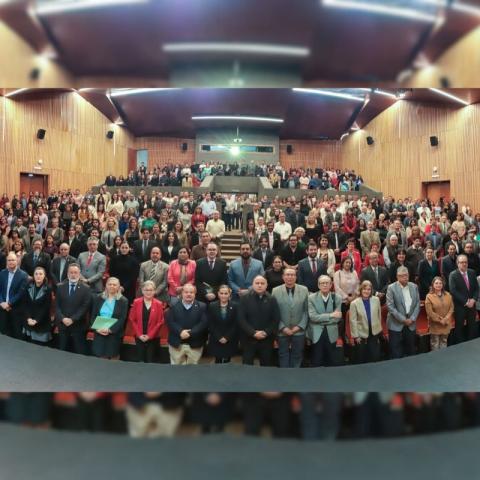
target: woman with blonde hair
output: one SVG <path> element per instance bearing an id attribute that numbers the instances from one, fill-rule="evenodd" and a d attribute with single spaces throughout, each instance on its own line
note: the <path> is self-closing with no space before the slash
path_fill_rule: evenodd
<path id="1" fill-rule="evenodd" d="M 448 336 L 452 328 L 454 306 L 451 294 L 445 290 L 445 286 L 442 277 L 437 276 L 432 279 L 430 293 L 427 294 L 425 301 L 425 306 L 427 317 L 429 323 L 430 341 L 431 350 L 433 351 L 447 347 Z"/>
<path id="2" fill-rule="evenodd" d="M 380 335 L 382 331 L 381 316 L 381 306 L 379 298 L 372 295 L 373 289 L 371 282 L 366 280 L 361 283 L 359 288 L 360 296 L 351 302 L 349 314 L 350 327 L 351 335 L 355 342 L 358 363 L 371 362 L 375 362 L 380 360 Z"/>
<path id="3" fill-rule="evenodd" d="M 95 331 L 92 347 L 93 354 L 98 357 L 113 359 L 118 359 L 123 336 L 124 328 L 128 310 L 128 300 L 122 295 L 120 282 L 116 277 L 110 276 L 107 281 L 104 292 L 98 295 L 93 298 L 91 313 L 91 320 L 92 326 L 98 316 L 117 320 L 108 328 L 103 328 Z"/>

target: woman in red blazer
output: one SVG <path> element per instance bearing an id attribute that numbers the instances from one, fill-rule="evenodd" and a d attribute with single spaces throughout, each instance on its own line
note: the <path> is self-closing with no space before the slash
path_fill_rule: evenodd
<path id="1" fill-rule="evenodd" d="M 362 266 L 362 261 L 361 256 L 359 251 L 355 249 L 355 238 L 350 238 L 347 242 L 347 248 L 341 254 L 341 260 L 347 256 L 353 258 L 354 265 L 354 269 L 359 277 L 361 272 Z"/>
<path id="2" fill-rule="evenodd" d="M 177 260 L 173 260 L 169 265 L 167 278 L 168 286 L 168 293 L 171 299 L 180 295 L 183 285 L 188 283 L 195 284 L 195 279 L 196 261 L 188 259 L 190 254 L 188 247 L 182 247 L 178 252 L 178 256 Z M 182 266 L 185 269 L 184 274 L 182 279 Z"/>
<path id="3" fill-rule="evenodd" d="M 163 303 L 154 297 L 155 291 L 155 284 L 151 281 L 145 281 L 142 287 L 142 292 L 143 296 L 134 300 L 129 316 L 130 321 L 134 331 L 137 349 L 138 359 L 139 362 L 153 362 L 156 348 L 159 342 L 160 330 L 164 322 L 164 307 Z"/>

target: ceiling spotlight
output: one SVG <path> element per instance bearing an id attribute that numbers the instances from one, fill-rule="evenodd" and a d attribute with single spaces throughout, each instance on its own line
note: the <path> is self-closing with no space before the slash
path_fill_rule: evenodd
<path id="1" fill-rule="evenodd" d="M 236 145 L 230 147 L 230 153 L 234 156 L 238 156 L 240 153 L 240 147 Z"/>

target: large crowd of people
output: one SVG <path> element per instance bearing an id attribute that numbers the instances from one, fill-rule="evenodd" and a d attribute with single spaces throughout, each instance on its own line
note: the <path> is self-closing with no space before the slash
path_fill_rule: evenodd
<path id="1" fill-rule="evenodd" d="M 199 186 L 206 177 L 211 175 L 228 176 L 246 176 L 267 177 L 274 188 L 295 188 L 317 190 L 324 190 L 335 189 L 341 191 L 358 191 L 363 182 L 362 176 L 356 174 L 354 170 L 327 168 L 304 168 L 294 167 L 287 169 L 280 164 L 254 164 L 233 162 L 229 163 L 221 163 L 217 162 L 187 165 L 169 164 L 162 166 L 156 166 L 149 170 L 143 165 L 132 171 L 125 177 L 121 175 L 117 177 L 113 175 L 106 176 L 105 185 L 110 187 L 115 186 L 181 186 L 187 188 Z"/>
<path id="2" fill-rule="evenodd" d="M 37 428 L 52 428 L 60 430 L 128 434 L 134 438 L 151 438 L 181 436 L 226 432 L 235 435 L 270 436 L 276 438 L 293 438 L 307 440 L 338 440 L 411 435 L 456 430 L 480 425 L 480 395 L 476 393 L 351 393 L 223 393 L 118 393 L 84 392 L 60 393 L 0 394 L 0 420 Z"/>
<path id="3" fill-rule="evenodd" d="M 197 197 L 185 190 L 180 196 L 159 192 L 133 194 L 118 188 L 112 194 L 102 187 L 97 195 L 69 191 L 53 192 L 46 198 L 34 193 L 0 198 L 0 333 L 42 345 L 57 345 L 60 349 L 112 359 L 118 359 L 125 334 L 133 336 L 138 361 L 154 362 L 160 341 L 167 345 L 171 364 L 197 364 L 206 353 L 222 364 L 241 354 L 243 363 L 285 367 L 342 365 L 345 361 L 362 362 L 413 355 L 419 351 L 417 320 L 426 315 L 431 350 L 478 337 L 480 216 L 454 202 L 360 197 L 354 193 L 319 196 L 309 191 L 300 200 L 263 197 L 256 202 L 230 194 L 205 194 Z M 250 204 L 238 257 L 228 264 L 222 257 L 222 240 L 226 232 L 242 225 L 241 212 Z"/>

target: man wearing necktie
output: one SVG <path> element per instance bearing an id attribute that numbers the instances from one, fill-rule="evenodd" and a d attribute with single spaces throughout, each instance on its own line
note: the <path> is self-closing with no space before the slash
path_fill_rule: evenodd
<path id="1" fill-rule="evenodd" d="M 68 265 L 67 280 L 59 285 L 57 289 L 56 298 L 55 323 L 58 328 L 59 334 L 59 348 L 62 350 L 67 350 L 71 340 L 74 353 L 86 354 L 86 316 L 90 308 L 90 304 L 92 296 L 89 288 L 81 280 L 80 266 L 76 263 L 72 263 Z"/>
<path id="2" fill-rule="evenodd" d="M 327 275 L 327 268 L 325 262 L 317 258 L 318 248 L 314 241 L 310 241 L 307 247 L 307 257 L 298 262 L 297 273 L 297 280 L 298 284 L 305 286 L 311 294 L 318 291 L 318 278 L 322 275 Z"/>
<path id="3" fill-rule="evenodd" d="M 84 283 L 88 285 L 94 293 L 99 293 L 103 291 L 103 274 L 105 273 L 106 265 L 106 257 L 98 251 L 98 239 L 95 237 L 89 237 L 87 244 L 88 251 L 79 254 L 78 260 L 81 270 L 81 277 Z"/>
<path id="4" fill-rule="evenodd" d="M 449 289 L 454 301 L 454 315 L 455 321 L 454 342 L 458 343 L 478 337 L 478 327 L 476 321 L 476 311 L 475 306 L 479 296 L 479 288 L 476 276 L 474 271 L 468 268 L 468 258 L 464 255 L 457 256 L 457 269 L 450 273 L 449 280 Z"/>
<path id="5" fill-rule="evenodd" d="M 146 228 L 142 228 L 142 238 L 134 242 L 133 249 L 133 253 L 139 263 L 142 263 L 150 259 L 150 254 L 152 249 L 155 245 L 154 241 L 150 240 L 150 233 L 149 229 L 145 227 Z"/>
<path id="6" fill-rule="evenodd" d="M 254 251 L 253 258 L 261 261 L 263 265 L 264 269 L 266 269 L 270 267 L 272 263 L 274 255 L 272 251 L 269 247 L 269 239 L 265 236 L 261 236 L 259 240 L 259 248 Z"/>
<path id="7" fill-rule="evenodd" d="M 32 251 L 23 256 L 21 264 L 21 269 L 27 273 L 30 278 L 33 278 L 33 274 L 34 270 L 38 265 L 44 268 L 48 275 L 50 274 L 50 269 L 51 261 L 50 256 L 42 251 L 43 246 L 43 242 L 41 239 L 33 240 Z"/>

